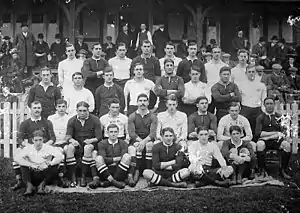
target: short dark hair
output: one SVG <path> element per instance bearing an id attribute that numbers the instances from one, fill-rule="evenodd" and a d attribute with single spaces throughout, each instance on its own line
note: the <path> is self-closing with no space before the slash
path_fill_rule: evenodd
<path id="1" fill-rule="evenodd" d="M 108 107 L 110 107 L 112 103 L 113 104 L 120 104 L 120 103 L 119 99 L 113 98 L 115 99 L 111 99 L 108 103 Z"/>
<path id="2" fill-rule="evenodd" d="M 37 105 L 40 104 L 42 106 L 41 102 L 39 101 L 35 101 L 30 104 L 30 109 L 33 105 Z"/>
<path id="3" fill-rule="evenodd" d="M 231 127 L 230 125 L 229 132 L 231 135 L 233 131 L 238 131 L 236 132 L 242 133 L 242 129 L 238 126 L 236 125 L 232 125 Z"/>
<path id="4" fill-rule="evenodd" d="M 173 64 L 174 66 L 174 60 L 169 58 L 168 58 L 164 60 L 164 65 L 169 62 Z"/>
<path id="5" fill-rule="evenodd" d="M 77 110 L 78 108 L 83 106 L 84 107 L 89 108 L 89 104 L 88 103 L 84 101 L 80 101 L 80 103 L 79 101 L 76 105 Z"/>
<path id="6" fill-rule="evenodd" d="M 198 135 L 200 131 L 207 131 L 208 133 L 209 129 L 205 126 L 199 126 L 196 131 Z"/>
<path id="7" fill-rule="evenodd" d="M 143 40 L 142 42 L 142 46 L 145 44 L 150 44 L 151 46 L 151 42 L 150 41 L 146 39 L 147 40 Z"/>
<path id="8" fill-rule="evenodd" d="M 228 109 L 230 109 L 232 107 L 237 107 L 237 105 L 240 109 L 240 104 L 237 102 L 231 102 L 229 105 Z"/>
<path id="9" fill-rule="evenodd" d="M 195 103 L 197 104 L 202 100 L 206 100 L 208 103 L 208 98 L 205 96 L 201 96 L 197 98 Z"/>
<path id="10" fill-rule="evenodd" d="M 109 124 L 107 127 L 107 131 L 108 131 L 113 128 L 117 128 L 118 132 L 119 130 L 119 129 L 118 125 L 114 124 Z"/>
<path id="11" fill-rule="evenodd" d="M 94 47 L 100 45 L 102 47 L 100 43 L 96 43 L 92 45 L 92 49 L 94 49 Z"/>
<path id="12" fill-rule="evenodd" d="M 190 74 L 192 70 L 194 71 L 198 71 L 196 72 L 201 73 L 201 68 L 200 67 L 196 65 L 192 65 L 190 70 Z"/>
<path id="13" fill-rule="evenodd" d="M 177 98 L 175 94 L 169 94 L 167 97 L 167 101 L 169 101 L 169 100 L 178 102 Z"/>
<path id="14" fill-rule="evenodd" d="M 126 44 L 122 42 L 121 42 L 117 44 L 116 49 L 120 48 L 118 47 L 123 47 L 124 46 L 127 50 Z"/>
<path id="15" fill-rule="evenodd" d="M 67 107 L 67 101 L 63 99 L 58 99 L 56 102 L 56 106 L 60 105 L 61 104 L 65 104 Z"/>
<path id="16" fill-rule="evenodd" d="M 74 45 L 70 43 L 71 44 L 67 44 L 65 48 L 65 50 L 70 47 L 73 47 L 75 49 Z"/>
<path id="17" fill-rule="evenodd" d="M 265 104 L 266 101 L 269 100 L 273 100 L 271 101 L 275 102 L 275 99 L 274 98 L 270 96 L 271 97 L 266 97 L 263 102 Z"/>
<path id="18" fill-rule="evenodd" d="M 106 73 L 110 73 L 111 71 L 114 75 L 113 67 L 109 66 L 105 68 L 103 72 L 105 74 Z"/>
<path id="19" fill-rule="evenodd" d="M 145 99 L 149 100 L 148 96 L 144 93 L 142 93 L 137 96 L 137 100 L 138 102 L 140 98 L 147 98 Z"/>
<path id="20" fill-rule="evenodd" d="M 229 71 L 231 74 L 231 70 L 229 66 L 224 66 L 220 69 L 219 74 L 220 74 L 226 71 Z"/>
<path id="21" fill-rule="evenodd" d="M 133 64 L 133 69 L 134 69 L 138 66 L 140 65 L 143 66 L 144 69 L 144 65 L 142 63 L 138 62 Z"/>
<path id="22" fill-rule="evenodd" d="M 164 127 L 166 128 L 161 129 L 160 133 L 162 137 L 166 132 L 171 132 L 175 138 L 176 136 L 176 135 L 173 129 L 174 128 L 168 127 Z"/>
<path id="23" fill-rule="evenodd" d="M 239 49 L 237 53 L 237 55 L 240 55 L 242 53 L 248 53 L 246 54 L 250 53 L 245 49 Z"/>
<path id="24" fill-rule="evenodd" d="M 197 43 L 195 42 L 190 42 L 188 45 L 188 47 L 193 46 L 197 46 Z"/>
<path id="25" fill-rule="evenodd" d="M 254 68 L 256 72 L 256 65 L 254 64 L 248 64 L 246 67 L 246 72 L 250 69 Z"/>
<path id="26" fill-rule="evenodd" d="M 42 137 L 43 139 L 44 135 L 44 132 L 41 130 L 36 130 L 34 131 L 33 131 L 32 135 L 33 139 L 35 137 Z"/>
<path id="27" fill-rule="evenodd" d="M 44 71 L 49 71 L 51 75 L 52 73 L 52 72 L 50 68 L 46 66 L 42 67 L 40 70 L 40 74 Z"/>
<path id="28" fill-rule="evenodd" d="M 80 75 L 83 79 L 84 78 L 83 74 L 80 72 L 76 72 L 72 74 L 72 80 L 76 75 Z"/>
<path id="29" fill-rule="evenodd" d="M 169 46 L 173 46 L 175 49 L 175 45 L 172 41 L 168 41 L 167 43 L 166 41 L 165 47 L 169 45 Z"/>

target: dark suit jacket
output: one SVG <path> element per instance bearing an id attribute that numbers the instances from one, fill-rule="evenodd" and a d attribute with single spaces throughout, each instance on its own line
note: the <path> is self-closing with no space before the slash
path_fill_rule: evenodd
<path id="1" fill-rule="evenodd" d="M 300 76 L 298 75 L 296 75 L 295 78 L 293 78 L 290 76 L 287 77 L 287 78 L 289 81 L 291 88 L 295 90 L 300 90 Z"/>
<path id="2" fill-rule="evenodd" d="M 87 50 L 85 51 L 89 52 L 88 45 L 87 44 L 83 42 L 81 46 L 77 41 L 74 46 L 77 54 L 81 49 Z"/>
<path id="3" fill-rule="evenodd" d="M 155 46 L 155 53 L 157 58 L 161 58 L 164 57 L 165 53 L 164 51 L 165 45 L 170 39 L 169 36 L 168 32 L 165 28 L 163 32 L 159 29 L 155 31 L 152 38 L 154 46 Z"/>
<path id="4" fill-rule="evenodd" d="M 287 62 L 286 62 L 282 64 L 283 69 L 285 72 L 288 77 L 290 74 L 289 68 L 291 68 L 290 64 Z M 300 72 L 299 68 L 300 70 L 300 64 L 299 64 L 295 62 L 293 63 L 294 67 L 298 69 L 298 73 L 296 74 L 299 74 Z"/>
<path id="5" fill-rule="evenodd" d="M 267 49 L 265 45 L 264 46 L 260 46 L 258 42 L 257 44 L 253 45 L 252 50 L 252 54 L 255 54 L 259 56 L 259 57 L 266 56 L 267 54 Z"/>
<path id="6" fill-rule="evenodd" d="M 187 50 L 188 46 L 186 45 L 181 41 L 180 42 L 177 47 L 177 57 L 179 57 L 183 59 L 184 59 L 186 58 L 188 54 Z"/>

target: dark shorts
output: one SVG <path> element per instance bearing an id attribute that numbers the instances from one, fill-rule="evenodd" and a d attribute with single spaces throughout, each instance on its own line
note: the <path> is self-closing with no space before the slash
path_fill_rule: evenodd
<path id="1" fill-rule="evenodd" d="M 84 146 L 87 144 L 82 144 L 84 143 L 80 144 L 80 146 L 77 146 L 75 149 L 75 158 L 77 159 L 81 159 L 83 157 L 84 153 Z M 97 142 L 91 144 L 95 147 L 93 148 L 95 149 L 92 149 L 97 151 L 98 149 Z"/>
<path id="2" fill-rule="evenodd" d="M 154 170 L 155 173 L 162 176 L 162 178 L 169 180 L 172 180 L 172 175 L 176 173 L 178 170 Z"/>
<path id="3" fill-rule="evenodd" d="M 127 178 L 127 174 L 129 173 L 123 172 L 117 176 L 116 175 L 117 170 L 117 166 L 108 166 L 108 170 L 111 176 L 113 176 L 115 180 L 120 181 L 125 181 Z M 107 179 L 104 179 L 100 174 L 100 179 L 101 181 L 105 181 Z"/>
<path id="4" fill-rule="evenodd" d="M 64 149 L 64 147 L 68 144 L 66 143 L 62 144 L 53 144 L 54 147 L 59 147 L 63 149 Z"/>
<path id="5" fill-rule="evenodd" d="M 276 140 L 266 140 L 264 141 L 266 146 L 266 150 L 265 148 L 266 152 L 268 150 L 279 150 L 280 147 L 283 140 L 283 139 L 278 140 L 280 141 Z"/>

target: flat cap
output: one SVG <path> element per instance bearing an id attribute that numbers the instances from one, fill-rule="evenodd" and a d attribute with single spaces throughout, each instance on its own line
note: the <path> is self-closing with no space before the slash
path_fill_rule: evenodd
<path id="1" fill-rule="evenodd" d="M 231 57 L 232 56 L 228 53 L 224 53 L 222 56 L 222 57 L 227 58 Z"/>
<path id="2" fill-rule="evenodd" d="M 263 71 L 265 68 L 262 66 L 260 65 L 255 67 L 256 71 Z"/>
<path id="3" fill-rule="evenodd" d="M 84 49 L 80 49 L 78 53 L 77 54 L 77 55 L 81 54 L 86 55 L 89 53 Z"/>
<path id="4" fill-rule="evenodd" d="M 298 72 L 298 69 L 295 67 L 290 67 L 288 70 L 291 72 Z"/>

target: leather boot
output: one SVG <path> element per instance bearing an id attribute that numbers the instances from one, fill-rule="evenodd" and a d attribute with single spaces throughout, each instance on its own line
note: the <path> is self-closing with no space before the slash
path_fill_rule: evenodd
<path id="1" fill-rule="evenodd" d="M 124 189 L 125 188 L 125 184 L 114 179 L 111 181 L 111 183 L 112 185 L 120 189 Z"/>

